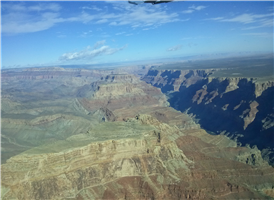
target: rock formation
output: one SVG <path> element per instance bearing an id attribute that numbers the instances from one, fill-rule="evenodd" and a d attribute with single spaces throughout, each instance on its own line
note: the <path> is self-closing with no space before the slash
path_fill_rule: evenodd
<path id="1" fill-rule="evenodd" d="M 274 191 L 274 169 L 267 162 L 262 159 L 261 151 L 254 147 L 238 147 L 236 142 L 224 135 L 210 135 L 197 124 L 193 120 L 191 116 L 182 113 L 170 107 L 166 97 L 160 90 L 128 74 L 111 74 L 95 79 L 87 79 L 82 77 L 75 77 L 77 81 L 70 81 L 66 77 L 55 79 L 50 81 L 41 79 L 21 80 L 10 78 L 2 81 L 4 96 L 2 100 L 2 155 L 5 155 L 1 168 L 1 199 L 180 199 L 272 199 Z M 258 104 L 252 103 L 252 113 L 260 109 Z M 246 124 L 251 121 L 254 114 L 249 114 Z M 16 77 L 20 77 L 20 72 L 17 72 Z M 266 119 L 265 126 L 270 126 Z M 83 78 L 84 82 L 77 79 Z"/>
<path id="2" fill-rule="evenodd" d="M 174 70 L 154 69 L 150 70 L 143 80 L 161 89 L 165 93 L 169 95 L 169 99 L 170 105 L 178 110 L 189 114 L 193 116 L 198 120 L 200 125 L 207 130 L 216 134 L 225 134 L 235 139 L 243 145 L 249 144 L 250 146 L 257 145 L 259 149 L 263 150 L 267 149 L 268 153 L 265 157 L 270 163 L 274 164 L 274 109 L 273 105 L 274 101 L 274 81 L 273 77 L 257 77 L 255 72 L 253 77 L 237 77 L 229 76 L 228 71 L 232 69 L 215 68 L 213 69 Z M 227 75 L 229 77 L 219 77 L 215 74 Z M 247 69 L 251 71 L 254 70 L 253 68 Z"/>

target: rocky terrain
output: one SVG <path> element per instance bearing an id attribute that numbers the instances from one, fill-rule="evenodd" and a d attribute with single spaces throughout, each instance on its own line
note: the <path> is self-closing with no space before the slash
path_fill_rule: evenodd
<path id="1" fill-rule="evenodd" d="M 181 69 L 166 69 L 151 69 L 143 80 L 161 89 L 165 93 L 169 95 L 169 101 L 171 106 L 183 112 L 190 114 L 198 120 L 200 125 L 208 131 L 214 134 L 224 134 L 232 138 L 237 140 L 239 144 L 252 146 L 255 145 L 262 150 L 262 154 L 264 158 L 274 165 L 274 88 L 273 61 L 273 56 L 272 59 L 261 59 L 255 58 L 247 63 L 244 62 L 246 58 L 243 58 L 240 67 L 233 62 L 229 64 L 223 61 L 222 65 L 228 65 L 225 69 L 221 64 L 218 69 L 216 65 L 211 69 L 211 65 L 206 66 L 200 65 L 193 69 L 189 69 L 185 64 L 181 64 Z M 205 64 L 209 61 L 204 61 Z"/>
<path id="2" fill-rule="evenodd" d="M 1 135 L 2 139 L 1 150 L 2 157 L 1 174 L 1 199 L 8 199 L 269 199 L 274 198 L 274 169 L 262 158 L 260 150 L 256 147 L 239 147 L 236 141 L 223 134 L 217 135 L 210 135 L 193 120 L 193 116 L 182 113 L 169 106 L 168 98 L 160 90 L 142 81 L 135 76 L 117 71 L 94 71 L 82 72 L 81 76 L 72 69 L 35 69 L 35 75 L 25 71 L 17 71 L 8 75 L 3 73 L 6 78 L 2 80 L 1 115 Z M 194 72 L 203 75 L 189 80 L 189 85 L 208 79 L 208 72 Z M 253 103 L 253 112 L 260 107 Z M 44 76 L 43 71 L 53 77 Z M 179 85 L 181 80 L 176 79 Z"/>

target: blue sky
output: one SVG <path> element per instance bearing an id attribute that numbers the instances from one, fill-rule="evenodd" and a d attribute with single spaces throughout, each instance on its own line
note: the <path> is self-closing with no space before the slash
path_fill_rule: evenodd
<path id="1" fill-rule="evenodd" d="M 95 64 L 163 58 L 167 57 L 226 52 L 253 51 L 273 51 L 273 1 L 259 2 L 248 1 L 242 2 L 232 1 L 228 2 L 214 1 L 177 1 L 155 5 L 147 4 L 132 5 L 125 1 L 92 1 L 75 2 L 71 1 L 41 2 L 23 2 L 1 1 L 1 45 L 2 67 L 5 68 L 48 65 Z"/>

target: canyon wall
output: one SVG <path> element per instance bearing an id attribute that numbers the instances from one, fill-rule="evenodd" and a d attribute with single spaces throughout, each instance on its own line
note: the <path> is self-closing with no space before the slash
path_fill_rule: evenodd
<path id="1" fill-rule="evenodd" d="M 86 134 L 80 134 L 70 137 L 63 141 L 34 148 L 11 158 L 1 166 L 2 184 L 2 199 L 208 199 L 212 198 L 217 199 L 253 198 L 262 199 L 270 199 L 273 194 L 274 169 L 261 159 L 258 149 L 236 148 L 234 143 L 224 136 L 212 136 L 200 129 L 181 130 L 175 126 L 170 126 L 148 115 L 138 115 L 121 123 L 105 122 L 97 127 L 103 134 L 106 130 L 106 125 L 112 129 L 110 134 L 105 140 L 95 142 L 94 137 L 97 131 L 92 129 Z M 119 134 L 116 125 L 120 126 L 119 130 L 127 129 L 128 139 L 124 135 L 122 139 L 115 139 L 115 135 Z M 86 140 L 90 142 L 77 147 L 70 145 Z M 131 131 L 128 127 L 134 127 Z"/>
<path id="2" fill-rule="evenodd" d="M 246 145 L 257 145 L 262 151 L 264 156 L 270 163 L 274 164 L 273 154 L 274 150 L 274 80 L 261 80 L 256 78 L 238 77 L 214 77 L 214 72 L 219 69 L 193 70 L 159 70 L 151 69 L 143 80 L 159 88 L 169 96 L 169 101 L 171 106 L 194 117 L 203 128 L 215 134 L 224 134 L 238 140 L 239 144 Z"/>
<path id="3" fill-rule="evenodd" d="M 15 78 L 2 80 L 1 156 L 1 199 L 76 199 L 80 200 L 101 199 L 162 199 L 270 199 L 274 197 L 274 169 L 262 158 L 260 150 L 254 146 L 239 147 L 236 142 L 223 134 L 211 135 L 201 128 L 191 115 L 185 114 L 170 107 L 167 97 L 157 88 L 140 80 L 133 75 L 125 74 L 116 74 L 111 72 L 107 75 L 102 74 L 94 78 L 78 77 L 74 75 L 48 79 L 21 79 L 20 72 L 16 72 Z M 190 87 L 206 79 L 210 71 L 189 72 L 185 81 Z M 259 110 L 259 105 L 252 103 L 253 111 Z M 266 129 L 272 123 L 265 123 Z M 199 95 L 194 102 L 200 100 Z M 179 87 L 177 93 L 181 93 Z"/>

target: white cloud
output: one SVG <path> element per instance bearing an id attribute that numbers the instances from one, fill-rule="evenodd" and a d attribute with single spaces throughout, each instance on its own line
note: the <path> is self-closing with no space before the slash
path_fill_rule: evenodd
<path id="1" fill-rule="evenodd" d="M 223 17 L 209 18 L 205 20 L 212 20 L 224 22 L 236 22 L 246 24 L 258 22 L 262 22 L 265 26 L 269 26 L 271 22 L 274 23 L 273 22 L 273 18 L 272 19 L 272 21 L 269 21 L 270 20 L 266 18 L 268 17 L 273 17 L 273 16 L 273 13 L 265 14 L 245 14 L 247 13 L 236 16 L 232 18 L 225 18 Z"/>
<path id="2" fill-rule="evenodd" d="M 252 23 L 256 21 L 256 19 L 262 18 L 270 16 L 273 16 L 273 13 L 269 14 L 259 15 L 248 14 L 244 14 L 237 16 L 233 18 L 227 19 L 223 19 L 220 21 L 229 22 L 237 22 L 246 24 L 248 23 Z"/>
<path id="3" fill-rule="evenodd" d="M 160 7 L 157 9 L 153 8 L 155 7 L 143 6 L 138 6 L 138 7 L 125 4 L 122 4 L 118 2 L 113 2 L 113 8 L 118 9 L 119 9 L 119 13 L 117 14 L 112 13 L 106 14 L 107 13 L 102 13 L 95 15 L 89 15 L 92 16 L 96 19 L 96 18 L 101 20 L 95 22 L 98 23 L 109 23 L 109 25 L 117 26 L 128 25 L 135 28 L 137 27 L 152 26 L 157 24 L 158 25 L 179 21 L 179 15 L 176 13 L 168 13 L 167 11 Z"/>
<path id="4" fill-rule="evenodd" d="M 6 11 L 4 10 L 19 11 L 26 11 L 27 9 L 24 5 L 23 3 L 18 3 L 20 4 L 12 4 L 6 5 L 8 4 L 3 4 L 1 5 L 3 10 Z"/>
<path id="5" fill-rule="evenodd" d="M 60 61 L 64 61 L 79 60 L 87 60 L 92 59 L 95 57 L 105 55 L 111 55 L 117 52 L 122 50 L 128 46 L 126 44 L 125 46 L 118 48 L 110 48 L 109 46 L 105 46 L 105 45 L 99 48 L 95 49 L 91 49 L 90 46 L 89 46 L 83 50 L 78 52 L 66 53 L 65 53 L 61 56 L 59 58 Z"/>
<path id="6" fill-rule="evenodd" d="M 96 23 L 96 24 L 100 24 L 108 22 L 108 19 L 100 19 L 102 20 L 98 20 Z"/>
<path id="7" fill-rule="evenodd" d="M 115 22 L 112 22 L 108 25 L 117 25 L 117 22 L 113 21 Z"/>
<path id="8" fill-rule="evenodd" d="M 167 49 L 167 51 L 176 51 L 181 49 L 182 47 L 182 45 L 177 45 L 175 46 L 174 46 L 170 48 Z"/>
<path id="9" fill-rule="evenodd" d="M 198 11 L 203 9 L 207 7 L 205 6 L 194 6 L 194 5 L 188 8 L 196 10 L 198 10 Z"/>
<path id="10" fill-rule="evenodd" d="M 130 5 L 123 3 L 112 3 L 114 7 L 121 9 L 118 13 L 109 13 L 101 12 L 99 7 L 94 6 L 86 7 L 82 7 L 83 11 L 80 13 L 82 14 L 74 15 L 72 13 L 70 17 L 62 17 L 60 12 L 62 7 L 56 3 L 50 3 L 46 2 L 40 3 L 27 7 L 25 3 L 12 3 L 8 2 L 3 4 L 2 21 L 2 33 L 8 33 L 13 34 L 33 32 L 42 31 L 50 28 L 60 23 L 69 22 L 74 22 L 96 24 L 108 23 L 109 25 L 120 26 L 128 25 L 135 29 L 136 28 L 142 28 L 151 26 L 154 27 L 158 27 L 164 24 L 173 22 L 182 21 L 177 13 L 168 11 L 167 7 L 144 6 L 140 5 L 138 6 Z M 95 10 L 99 12 L 97 14 L 86 12 L 90 10 Z M 196 7 L 194 8 L 201 9 Z"/>
<path id="11" fill-rule="evenodd" d="M 142 6 L 140 5 L 136 7 L 136 6 L 130 4 L 126 4 L 117 2 L 113 2 L 113 7 L 120 10 L 118 14 L 111 13 L 107 14 L 103 13 L 95 16 L 99 19 L 102 20 L 108 20 L 104 22 L 108 22 L 110 26 L 111 25 L 120 26 L 125 25 L 129 25 L 133 27 L 143 27 L 148 25 L 152 26 L 158 24 L 158 25 L 172 22 L 179 21 L 179 17 L 177 13 L 168 13 L 167 11 L 160 7 L 156 9 L 152 6 Z"/>
<path id="12" fill-rule="evenodd" d="M 57 12 L 57 11 L 61 10 L 61 6 L 59 4 L 55 3 L 40 3 L 37 5 L 28 7 L 29 10 L 34 11 L 41 11 L 48 10 Z"/>
<path id="13" fill-rule="evenodd" d="M 106 41 L 104 40 L 100 41 L 97 41 L 94 46 L 94 49 L 98 48 L 99 46 L 104 45 Z"/>
<path id="14" fill-rule="evenodd" d="M 199 11 L 207 7 L 205 6 L 195 6 L 193 5 L 187 8 L 189 9 L 187 10 L 182 11 L 182 13 L 187 14 L 193 13 L 195 11 Z"/>
<path id="15" fill-rule="evenodd" d="M 97 7 L 98 6 L 93 6 L 87 7 L 89 6 L 86 6 L 82 7 L 82 9 L 93 10 L 98 11 L 102 11 L 102 9 Z"/>
<path id="16" fill-rule="evenodd" d="M 21 33 L 35 32 L 45 30 L 50 28 L 56 24 L 65 21 L 59 17 L 58 11 L 62 8 L 58 4 L 54 3 L 40 3 L 32 6 L 26 7 L 24 3 L 13 4 L 15 3 L 7 4 L 2 3 L 3 7 L 2 18 L 2 33 L 8 33 L 12 34 Z"/>
<path id="17" fill-rule="evenodd" d="M 260 20 L 260 24 L 256 26 L 252 26 L 244 28 L 242 29 L 244 30 L 248 30 L 260 28 L 265 27 L 273 27 L 273 19 L 262 19 L 264 20 Z"/>
<path id="18" fill-rule="evenodd" d="M 225 18 L 223 17 L 217 17 L 213 18 L 209 18 L 205 20 L 212 20 L 219 21 Z"/>
<path id="19" fill-rule="evenodd" d="M 88 37 L 92 36 L 92 30 L 90 30 L 85 32 L 84 32 L 79 36 L 84 37 Z"/>
<path id="20" fill-rule="evenodd" d="M 186 10 L 182 11 L 182 13 L 187 14 L 194 12 L 194 10 Z"/>
<path id="21" fill-rule="evenodd" d="M 65 21 L 76 21 L 84 23 L 87 23 L 97 18 L 96 17 L 95 15 L 91 15 L 86 12 L 81 12 L 83 13 L 79 16 L 71 18 L 69 18 Z"/>
<path id="22" fill-rule="evenodd" d="M 11 12 L 9 11 L 16 12 L 21 12 L 36 11 L 40 12 L 41 11 L 45 11 L 47 10 L 56 12 L 60 10 L 61 10 L 61 6 L 59 4 L 55 3 L 47 3 L 43 2 L 38 3 L 35 5 L 30 6 L 26 6 L 25 3 L 21 2 L 9 2 L 8 4 L 2 3 L 2 6 L 1 4 L 3 11 Z"/>
<path id="23" fill-rule="evenodd" d="M 2 32 L 5 33 L 13 33 L 11 34 L 22 33 L 35 32 L 45 30 L 50 28 L 62 20 L 58 18 L 56 18 L 56 15 L 52 13 L 45 13 L 41 18 L 39 21 L 33 21 L 29 19 L 30 20 L 19 19 L 21 18 L 19 17 L 24 15 L 4 16 L 2 18 Z M 11 18 L 13 17 L 18 19 L 16 20 L 8 20 L 6 19 L 10 17 Z M 30 17 L 28 16 L 24 16 L 28 18 Z"/>
<path id="24" fill-rule="evenodd" d="M 172 22 L 179 21 L 178 14 L 176 13 L 167 13 L 166 11 L 162 10 L 158 10 L 156 11 L 147 7 L 141 7 L 137 6 L 139 7 L 135 7 L 135 9 L 131 9 L 130 11 L 126 11 L 123 13 L 114 16 L 113 22 L 109 24 L 112 25 L 130 25 L 133 27 L 141 27 L 149 25 L 159 25 Z"/>
<path id="25" fill-rule="evenodd" d="M 118 33 L 114 34 L 116 35 L 121 35 L 127 33 L 125 32 L 120 32 Z"/>
<path id="26" fill-rule="evenodd" d="M 150 30 L 158 28 L 158 26 L 156 24 L 155 26 L 151 26 L 141 29 L 145 31 L 147 30 Z"/>

